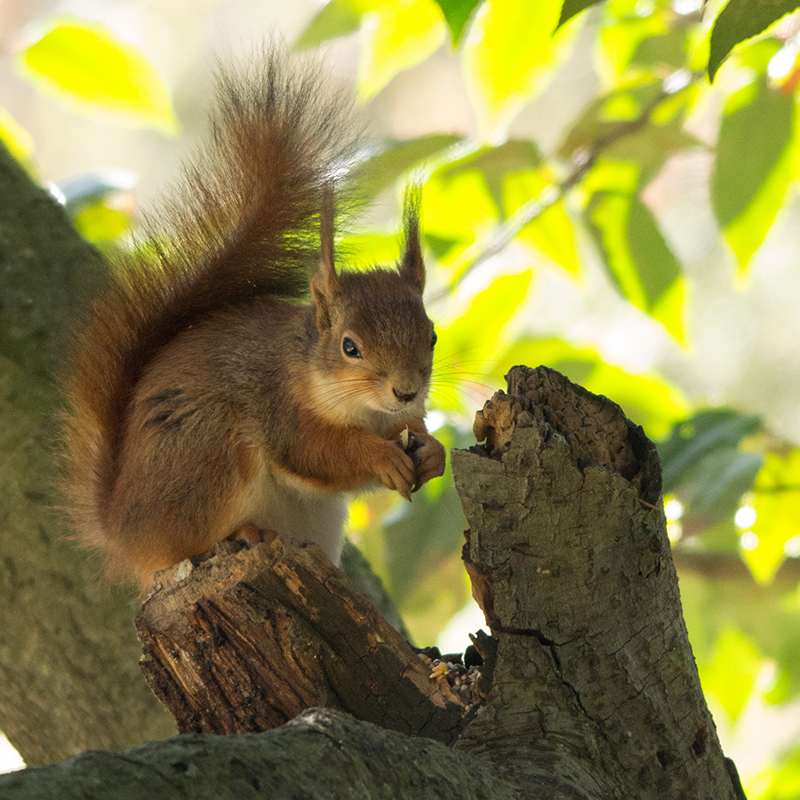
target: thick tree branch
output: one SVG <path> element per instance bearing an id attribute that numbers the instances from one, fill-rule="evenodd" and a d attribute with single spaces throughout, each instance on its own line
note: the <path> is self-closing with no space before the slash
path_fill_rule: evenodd
<path id="1" fill-rule="evenodd" d="M 267 797 L 271 800 L 361 800 L 368 798 L 390 798 L 394 800 L 513 800 L 520 795 L 491 765 L 425 738 L 413 739 L 329 710 L 310 710 L 278 730 L 265 733 L 223 737 L 210 734 L 185 734 L 162 742 L 146 744 L 115 754 L 90 752 L 62 763 L 0 777 L 0 795 L 5 800 L 83 800 L 146 800 L 170 798 L 197 800 L 244 800 Z"/>
<path id="2" fill-rule="evenodd" d="M 135 666 L 139 649 L 131 622 L 135 606 L 130 595 L 98 585 L 96 564 L 69 542 L 63 520 L 52 510 L 60 503 L 54 488 L 59 397 L 56 377 L 63 355 L 63 337 L 75 318 L 80 288 L 96 275 L 97 255 L 74 231 L 61 208 L 41 187 L 36 186 L 0 144 L 0 532 L 0 625 L 4 647 L 0 648 L 0 727 L 29 764 L 61 759 L 90 747 L 115 749 L 173 733 L 175 727 L 143 684 Z"/>

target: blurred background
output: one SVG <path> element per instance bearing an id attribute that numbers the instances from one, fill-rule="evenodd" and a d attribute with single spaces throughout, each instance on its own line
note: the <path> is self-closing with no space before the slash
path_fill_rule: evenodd
<path id="1" fill-rule="evenodd" d="M 4 0 L 0 5 L 0 139 L 65 205 L 81 233 L 107 253 L 127 247 L 129 229 L 179 172 L 181 159 L 204 137 L 215 61 L 245 56 L 266 37 L 280 37 L 297 50 L 322 52 L 333 76 L 354 86 L 372 142 L 360 169 L 368 208 L 340 245 L 354 265 L 393 261 L 398 256 L 399 200 L 410 177 L 423 182 L 423 221 L 429 269 L 428 309 L 439 331 L 428 424 L 449 447 L 469 447 L 473 416 L 513 364 L 548 364 L 589 389 L 610 396 L 658 444 L 664 468 L 666 510 L 690 639 L 725 751 L 736 761 L 749 798 L 800 798 L 800 311 L 800 240 L 797 13 L 736 46 L 710 83 L 706 65 L 720 58 L 710 35 L 723 3 L 677 0 L 604 0 L 558 26 L 562 2 L 518 0 L 471 2 L 333 0 L 329 3 L 238 0 Z M 385 492 L 353 500 L 348 531 L 397 602 L 415 643 L 461 651 L 482 622 L 459 559 L 465 522 L 449 473 L 406 502 Z"/>

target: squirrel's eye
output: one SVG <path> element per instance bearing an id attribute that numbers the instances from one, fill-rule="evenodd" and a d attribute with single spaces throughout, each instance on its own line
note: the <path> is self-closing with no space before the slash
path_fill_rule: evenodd
<path id="1" fill-rule="evenodd" d="M 433 349 L 437 342 L 438 338 L 438 337 L 435 331 L 434 330 L 432 334 L 431 345 L 431 349 Z"/>
<path id="2" fill-rule="evenodd" d="M 351 338 L 345 337 L 342 343 L 342 349 L 345 355 L 351 358 L 361 358 L 361 354 L 359 348 Z"/>

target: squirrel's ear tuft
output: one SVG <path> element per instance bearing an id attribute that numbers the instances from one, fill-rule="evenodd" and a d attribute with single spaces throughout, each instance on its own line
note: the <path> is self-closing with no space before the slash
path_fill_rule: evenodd
<path id="1" fill-rule="evenodd" d="M 404 222 L 405 250 L 400 267 L 400 275 L 422 294 L 425 284 L 425 267 L 422 254 L 419 219 L 419 210 L 421 198 L 421 187 L 417 185 L 411 185 L 406 190 L 404 201 Z"/>
<path id="2" fill-rule="evenodd" d="M 335 209 L 333 184 L 330 180 L 323 185 L 320 219 L 321 253 L 319 271 L 311 278 L 310 287 L 316 310 L 317 327 L 322 332 L 331 326 L 331 309 L 339 292 L 339 282 L 334 263 L 334 223 Z"/>

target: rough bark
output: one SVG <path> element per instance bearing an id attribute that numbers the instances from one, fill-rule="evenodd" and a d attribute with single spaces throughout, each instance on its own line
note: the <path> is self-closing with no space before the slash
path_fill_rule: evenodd
<path id="1" fill-rule="evenodd" d="M 74 232 L 62 210 L 45 191 L 35 185 L 0 144 L 0 532 L 0 727 L 29 765 L 64 758 L 88 748 L 118 748 L 174 734 L 174 724 L 141 681 L 136 665 L 139 648 L 131 621 L 135 607 L 130 594 L 98 585 L 96 565 L 66 540 L 66 530 L 54 507 L 59 503 L 54 488 L 58 394 L 56 377 L 61 357 L 64 332 L 73 324 L 81 284 L 92 280 L 97 254 Z"/>
<path id="2" fill-rule="evenodd" d="M 476 420 L 476 433 L 487 445 L 453 453 L 454 474 L 471 528 L 464 558 L 494 638 L 478 637 L 486 660 L 478 687 L 486 698 L 476 709 L 434 699 L 426 669 L 416 675 L 414 656 L 315 549 L 273 543 L 242 552 L 234 548 L 162 574 L 163 584 L 147 605 L 141 628 L 149 652 L 145 668 L 186 728 L 216 729 L 222 712 L 235 721 L 223 730 L 251 730 L 276 724 L 303 704 L 321 702 L 378 720 L 382 725 L 413 733 L 424 730 L 414 716 L 421 707 L 433 733 L 453 744 L 468 760 L 445 762 L 475 787 L 487 774 L 497 781 L 477 795 L 444 792 L 443 796 L 517 797 L 556 800 L 591 798 L 743 798 L 734 766 L 722 754 L 712 719 L 704 702 L 682 618 L 677 584 L 660 505 L 660 470 L 655 448 L 612 402 L 583 391 L 550 369 L 515 368 L 509 375 L 509 394 L 498 393 Z M 174 762 L 154 756 L 183 772 L 160 797 L 185 796 L 191 775 L 205 766 L 204 740 L 190 737 L 169 743 L 183 752 Z M 408 785 L 426 797 L 427 755 L 435 745 L 402 738 L 399 759 L 414 759 L 411 773 L 392 783 L 391 797 L 403 797 Z M 293 788 L 329 797 L 332 777 L 317 770 L 304 744 L 296 743 L 292 761 L 314 765 L 314 775 L 292 776 Z M 378 744 L 382 757 L 365 768 L 364 784 L 349 783 L 340 797 L 388 796 L 377 788 L 387 750 Z M 258 773 L 259 786 L 285 779 L 274 762 Z M 118 775 L 117 761 L 97 765 L 93 776 Z M 347 753 L 358 762 L 364 750 L 335 735 Z M 19 798 L 40 779 L 19 777 Z M 327 713 L 320 718 L 344 727 L 357 724 Z M 231 774 L 230 755 L 214 768 Z M 294 731 L 291 723 L 274 734 Z"/>
<path id="3" fill-rule="evenodd" d="M 712 718 L 705 704 L 684 623 L 660 498 L 660 468 L 655 448 L 612 402 L 584 391 L 550 369 L 516 367 L 508 374 L 508 395 L 499 392 L 476 419 L 476 436 L 487 439 L 487 446 L 453 453 L 453 471 L 471 529 L 467 552 L 471 573 L 481 575 L 476 592 L 498 643 L 491 690 L 485 706 L 460 737 L 457 747 L 518 770 L 553 787 L 546 797 L 667 798 L 736 798 L 742 792 L 721 750 Z"/>
<path id="4" fill-rule="evenodd" d="M 503 779 L 492 765 L 468 756 L 429 739 L 405 737 L 331 710 L 311 710 L 276 731 L 227 737 L 210 734 L 186 734 L 158 743 L 150 743 L 115 754 L 88 753 L 60 763 L 0 777 L 0 795 L 5 800 L 83 800 L 96 797 L 105 800 L 144 800 L 174 798 L 197 800 L 247 800 L 266 797 L 275 800 L 364 800 L 371 798 L 398 800 L 512 800 L 518 796 L 513 786 Z"/>
<path id="5" fill-rule="evenodd" d="M 282 725 L 310 707 L 323 706 L 350 713 L 363 720 L 413 736 L 426 736 L 451 744 L 468 703 L 452 692 L 446 680 L 431 681 L 430 671 L 402 637 L 315 545 L 303 546 L 279 539 L 247 548 L 242 542 L 223 542 L 205 555 L 182 563 L 157 575 L 158 590 L 149 597 L 136 624 L 144 647 L 142 667 L 153 692 L 168 706 L 182 732 L 242 733 L 268 730 Z"/>

